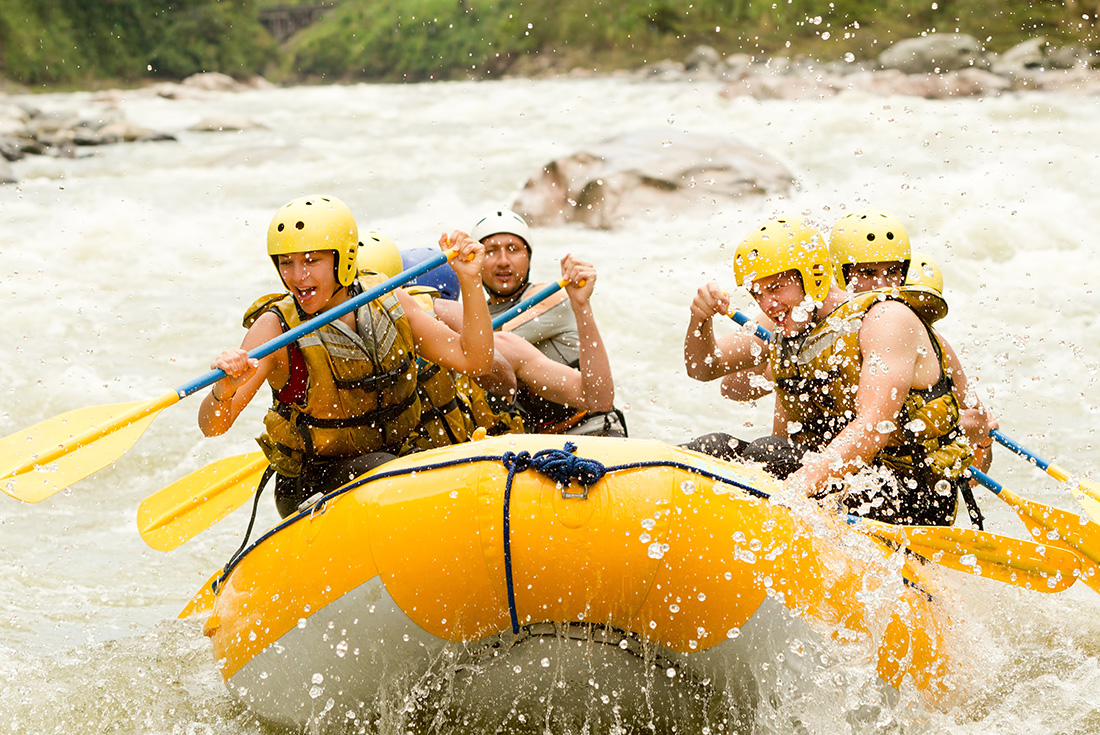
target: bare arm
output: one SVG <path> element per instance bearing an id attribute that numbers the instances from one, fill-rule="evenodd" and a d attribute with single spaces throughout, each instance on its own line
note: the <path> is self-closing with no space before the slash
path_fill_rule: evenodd
<path id="1" fill-rule="evenodd" d="M 735 401 L 752 401 L 772 393 L 774 389 L 769 362 L 735 371 L 722 378 L 721 383 L 721 392 L 723 397 Z"/>
<path id="2" fill-rule="evenodd" d="M 580 345 L 579 368 L 575 369 L 552 360 L 532 345 L 516 335 L 505 333 L 496 335 L 498 348 L 515 370 L 517 377 L 541 397 L 553 402 L 593 411 L 611 411 L 614 403 L 614 385 L 609 362 L 589 301 L 596 279 L 596 271 L 591 265 L 567 255 L 562 261 L 562 274 L 570 280 L 566 288 L 576 318 Z"/>
<path id="3" fill-rule="evenodd" d="M 208 437 L 222 435 L 233 425 L 236 419 L 253 398 L 264 382 L 270 378 L 284 385 L 289 373 L 285 347 L 260 360 L 250 360 L 247 355 L 249 351 L 279 336 L 283 332 L 278 319 L 272 312 L 261 316 L 248 330 L 239 349 L 226 351 L 220 354 L 211 365 L 211 369 L 221 369 L 228 375 L 214 384 L 200 406 L 198 416 L 198 424 L 203 434 Z"/>
<path id="4" fill-rule="evenodd" d="M 929 368 L 928 359 L 935 360 L 925 329 L 919 318 L 903 305 L 887 301 L 876 305 L 865 315 L 859 334 L 859 343 L 863 357 L 857 399 L 856 417 L 818 454 L 807 454 L 804 466 L 787 480 L 809 496 L 824 488 L 829 480 L 841 478 L 869 463 L 885 446 L 897 427 L 895 423 L 905 400 L 913 386 L 925 381 Z"/>
<path id="5" fill-rule="evenodd" d="M 440 238 L 440 246 L 452 245 L 460 250 L 452 264 L 460 284 L 463 308 L 463 319 L 458 333 L 427 314 L 402 289 L 395 292 L 409 320 L 418 352 L 430 361 L 468 375 L 479 376 L 492 371 L 494 348 L 491 321 L 481 282 L 480 273 L 485 247 L 464 233 L 456 231 Z"/>
<path id="6" fill-rule="evenodd" d="M 733 332 L 719 339 L 714 336 L 713 317 L 718 314 L 726 314 L 729 309 L 729 298 L 716 283 L 710 282 L 698 290 L 690 309 L 691 314 L 684 342 L 684 360 L 688 377 L 705 382 L 720 378 L 743 369 L 756 367 L 767 361 L 767 351 L 765 344 L 760 340 L 743 332 Z"/>
<path id="7" fill-rule="evenodd" d="M 953 382 L 953 391 L 960 408 L 960 425 L 967 440 L 975 454 L 975 465 L 982 471 L 988 471 L 992 461 L 992 442 L 990 432 L 999 427 L 998 422 L 985 408 L 971 390 L 957 354 L 951 346 L 941 337 L 940 342 L 944 349 L 948 364 L 948 370 Z"/>

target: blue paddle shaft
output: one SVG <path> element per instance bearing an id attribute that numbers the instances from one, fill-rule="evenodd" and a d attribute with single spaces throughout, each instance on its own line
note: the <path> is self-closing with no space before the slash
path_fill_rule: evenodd
<path id="1" fill-rule="evenodd" d="M 1017 443 L 996 429 L 990 431 L 990 435 L 998 442 L 1015 453 L 1028 459 L 1035 463 L 1039 468 L 1045 471 L 1048 469 L 1050 463 Z"/>
<path id="2" fill-rule="evenodd" d="M 996 494 L 998 494 L 1003 490 L 1003 486 L 992 478 L 974 466 L 970 466 L 969 471 L 970 475 L 981 484 Z"/>
<path id="3" fill-rule="evenodd" d="M 771 338 L 771 332 L 757 323 L 754 328 L 754 335 L 765 342 L 769 342 Z M 751 321 L 748 316 L 738 310 L 731 315 L 731 319 L 740 326 L 744 326 Z"/>
<path id="4" fill-rule="evenodd" d="M 492 324 L 494 330 L 500 329 L 503 325 L 515 317 L 531 308 L 562 288 L 560 281 L 548 285 L 530 297 L 520 302 L 498 315 L 493 319 Z"/>
<path id="5" fill-rule="evenodd" d="M 302 324 L 255 348 L 248 353 L 249 359 L 261 359 L 286 346 L 303 336 L 324 326 L 349 313 L 448 261 L 447 253 L 442 252 L 405 271 L 325 312 L 310 319 Z M 213 369 L 200 377 L 177 388 L 176 392 L 181 399 L 215 383 L 226 376 L 225 372 L 219 369 Z"/>

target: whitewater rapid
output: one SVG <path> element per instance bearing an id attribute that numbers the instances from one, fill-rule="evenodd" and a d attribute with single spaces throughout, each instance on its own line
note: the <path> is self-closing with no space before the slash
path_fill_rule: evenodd
<path id="1" fill-rule="evenodd" d="M 736 406 L 683 374 L 682 341 L 692 294 L 708 279 L 734 287 L 730 258 L 749 228 L 778 214 L 799 213 L 826 230 L 848 209 L 883 208 L 905 220 L 915 246 L 942 262 L 951 312 L 940 326 L 1007 435 L 1075 472 L 1100 476 L 1100 370 L 1099 208 L 1100 148 L 1095 131 L 1096 98 L 1046 92 L 948 101 L 846 94 L 819 101 L 722 100 L 717 83 L 574 79 L 307 87 L 207 94 L 177 101 L 131 91 L 115 102 L 127 118 L 178 140 L 109 146 L 77 159 L 31 157 L 13 165 L 21 183 L 0 188 L 0 356 L 0 436 L 81 406 L 152 398 L 205 372 L 214 354 L 240 342 L 242 311 L 257 297 L 280 287 L 263 247 L 267 224 L 278 206 L 302 194 L 327 191 L 347 201 L 364 229 L 378 229 L 406 248 L 432 245 L 444 229 L 468 228 L 485 207 L 509 204 L 524 180 L 552 159 L 617 133 L 646 127 L 734 136 L 784 160 L 799 182 L 789 196 L 747 199 L 704 216 L 655 213 L 606 232 L 575 226 L 535 229 L 535 279 L 551 280 L 566 251 L 594 262 L 599 272 L 595 305 L 632 435 L 678 442 L 718 428 L 750 438 L 770 432 L 770 405 Z M 0 727 L 9 732 L 266 733 L 225 689 L 198 622 L 174 619 L 187 600 L 238 546 L 248 518 L 244 509 L 169 555 L 151 551 L 139 539 L 133 519 L 140 499 L 217 458 L 252 450 L 264 406 L 257 400 L 226 437 L 203 440 L 195 424 L 196 398 L 164 411 L 135 447 L 113 466 L 35 506 L 0 497 Z M 761 732 L 1087 733 L 1100 731 L 1095 693 L 1100 682 L 1100 600 L 1081 585 L 1054 597 L 971 578 L 948 577 L 972 617 L 974 685 L 949 712 L 926 711 L 907 699 L 874 721 L 799 721 L 761 715 Z M 990 474 L 1026 497 L 1073 511 L 1079 510 L 1065 487 L 1001 449 Z M 106 103 L 91 92 L 26 98 L 43 109 L 99 110 Z M 987 493 L 979 498 L 993 530 L 1017 536 L 1026 533 L 1012 512 Z M 213 115 L 244 117 L 260 126 L 244 132 L 198 133 L 187 128 Z M 276 520 L 268 498 L 259 523 Z M 838 684 L 841 700 L 859 696 Z"/>

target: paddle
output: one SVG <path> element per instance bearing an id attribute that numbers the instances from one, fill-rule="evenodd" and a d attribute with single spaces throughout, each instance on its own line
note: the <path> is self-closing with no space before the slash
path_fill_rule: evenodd
<path id="1" fill-rule="evenodd" d="M 1072 585 L 1080 572 L 1080 556 L 1061 548 L 965 528 L 930 526 L 898 526 L 852 516 L 847 519 L 858 529 L 878 539 L 907 549 L 930 561 L 949 568 L 1044 593 L 1061 592 Z"/>
<path id="2" fill-rule="evenodd" d="M 521 301 L 495 317 L 492 322 L 494 330 L 498 330 L 510 320 L 541 302 L 568 284 L 570 280 L 562 278 L 557 281 L 546 286 L 531 296 Z M 583 287 L 583 280 L 579 285 Z"/>
<path id="3" fill-rule="evenodd" d="M 160 551 L 172 550 L 231 513 L 252 496 L 268 463 L 263 452 L 256 452 L 224 458 L 191 473 L 143 500 L 138 509 L 137 522 L 140 535 L 150 547 Z"/>
<path id="4" fill-rule="evenodd" d="M 223 378 L 226 374 L 217 368 L 196 379 L 149 401 L 114 404 L 78 409 L 47 420 L 0 440 L 0 489 L 12 497 L 27 502 L 38 502 L 105 467 L 129 450 L 162 410 Z M 249 358 L 262 358 L 379 297 L 454 257 L 457 251 L 442 252 L 286 332 L 249 352 Z"/>
<path id="5" fill-rule="evenodd" d="M 990 432 L 991 436 L 999 443 L 1015 453 L 1028 459 L 1049 475 L 1061 482 L 1067 482 L 1071 480 L 1070 473 L 1042 458 L 995 429 Z M 1100 523 L 1100 483 L 1083 478 L 1078 478 L 1078 487 L 1071 487 L 1071 491 L 1093 521 Z"/>
<path id="6" fill-rule="evenodd" d="M 193 472 L 143 500 L 138 511 L 138 530 L 143 540 L 152 548 L 162 551 L 173 550 L 228 515 L 246 502 L 255 490 L 260 476 L 268 464 L 260 451 L 225 458 Z M 566 285 L 569 281 L 563 278 L 551 284 L 497 316 L 493 321 L 493 328 L 497 329 L 512 318 L 536 305 Z"/>
<path id="7" fill-rule="evenodd" d="M 1100 592 L 1100 526 L 1077 515 L 1021 498 L 976 468 L 971 466 L 970 473 L 975 479 L 1015 509 L 1018 515 L 1035 538 L 1053 545 L 1081 554 L 1081 580 L 1095 591 Z"/>

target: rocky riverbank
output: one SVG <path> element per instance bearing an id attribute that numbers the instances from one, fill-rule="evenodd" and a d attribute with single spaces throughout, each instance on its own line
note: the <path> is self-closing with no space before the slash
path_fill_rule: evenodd
<path id="1" fill-rule="evenodd" d="M 784 57 L 758 58 L 743 53 L 724 57 L 712 48 L 700 46 L 684 62 L 662 61 L 631 73 L 635 77 L 673 80 L 716 80 L 729 82 L 721 94 L 728 97 L 747 96 L 763 99 L 811 99 L 853 90 L 879 95 L 909 95 L 933 99 L 991 95 L 1007 92 L 1054 91 L 1092 95 L 1100 94 L 1100 56 L 1079 46 L 1054 47 L 1041 38 L 1031 39 L 1000 54 L 986 51 L 980 41 L 966 34 L 936 34 L 902 41 L 886 49 L 873 61 L 857 61 L 853 58 L 824 62 L 808 58 L 793 59 Z"/>
<path id="2" fill-rule="evenodd" d="M 802 100 L 820 98 L 847 92 L 862 92 L 881 96 L 906 95 L 937 99 L 1035 91 L 1049 91 L 1100 96 L 1100 56 L 1081 46 L 1056 47 L 1037 37 L 1000 54 L 988 52 L 977 38 L 964 34 L 934 34 L 899 42 L 883 51 L 874 61 L 858 61 L 853 58 L 823 62 L 811 58 L 759 57 L 742 54 L 722 55 L 710 47 L 699 46 L 684 61 L 664 60 L 635 70 L 610 72 L 612 76 L 643 80 L 727 82 L 719 94 L 728 97 Z M 93 118 L 73 111 L 44 111 L 33 105 L 33 98 L 0 96 L 0 182 L 13 183 L 16 179 L 8 163 L 30 155 L 76 157 L 93 154 L 97 146 L 118 143 L 174 139 L 170 133 L 143 129 L 123 119 L 114 103 L 123 95 L 145 94 L 181 99 L 198 95 L 272 86 L 260 77 L 243 83 L 220 73 L 197 74 L 178 83 L 159 83 L 136 90 L 99 92 L 93 99 L 101 105 Z M 253 124 L 248 121 L 214 120 L 201 122 L 197 129 L 214 131 L 243 129 Z M 606 73 L 591 70 L 538 70 L 536 61 L 534 75 L 580 77 Z"/>

